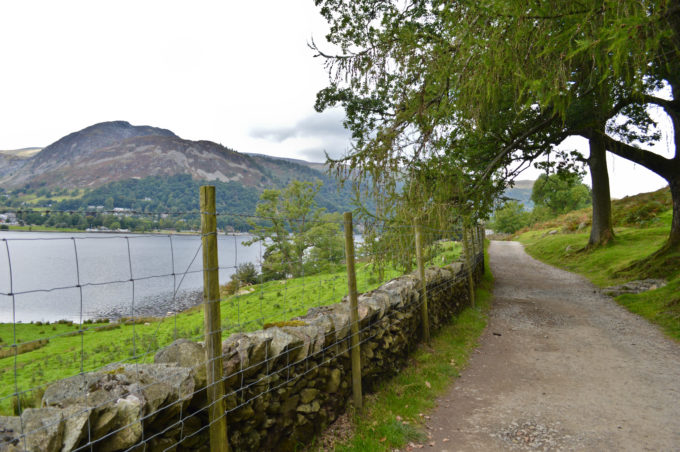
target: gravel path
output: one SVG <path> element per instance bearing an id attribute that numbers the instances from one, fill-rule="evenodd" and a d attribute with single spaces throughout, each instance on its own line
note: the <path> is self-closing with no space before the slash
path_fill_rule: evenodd
<path id="1" fill-rule="evenodd" d="M 451 391 L 439 399 L 437 408 L 426 425 L 431 438 L 421 445 L 411 445 L 409 449 L 445 451 L 543 450 L 634 451 L 680 451 L 680 345 L 664 337 L 653 325 L 621 308 L 611 299 L 602 295 L 584 278 L 543 264 L 529 257 L 518 242 L 491 242 L 490 263 L 495 278 L 494 301 L 487 328 L 468 366 Z"/>

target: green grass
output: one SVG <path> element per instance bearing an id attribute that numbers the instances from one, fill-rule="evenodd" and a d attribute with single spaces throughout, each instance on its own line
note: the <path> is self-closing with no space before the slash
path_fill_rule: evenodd
<path id="1" fill-rule="evenodd" d="M 680 341 L 680 278 L 675 278 L 665 287 L 655 290 L 635 295 L 626 294 L 620 296 L 615 300 L 632 312 L 637 314 L 660 326 L 667 335 L 677 341 Z"/>
<path id="2" fill-rule="evenodd" d="M 626 275 L 621 272 L 635 262 L 647 257 L 662 246 L 668 237 L 668 228 L 664 227 L 642 228 L 615 228 L 616 240 L 608 245 L 588 251 L 584 250 L 589 238 L 589 231 L 581 233 L 559 233 L 551 235 L 546 235 L 550 230 L 540 230 L 525 232 L 516 239 L 525 245 L 525 249 L 531 256 L 549 264 L 585 275 L 596 285 L 602 287 L 618 284 L 630 280 L 632 276 L 644 276 L 642 275 Z"/>
<path id="3" fill-rule="evenodd" d="M 19 231 L 42 232 L 84 232 L 76 228 L 60 228 L 47 226 L 37 225 L 24 226 L 16 225 L 10 225 L 8 230 L 13 231 Z"/>
<path id="4" fill-rule="evenodd" d="M 0 324 L 0 350 L 7 350 L 14 342 L 16 332 L 16 344 L 25 344 L 48 338 L 50 342 L 38 349 L 16 356 L 0 359 L 0 414 L 12 414 L 12 393 L 28 391 L 25 398 L 32 399 L 30 391 L 36 388 L 39 396 L 41 387 L 50 382 L 84 372 L 96 370 L 112 362 L 152 362 L 155 351 L 178 338 L 203 339 L 203 319 L 202 304 L 182 313 L 161 319 L 152 318 L 138 319 L 135 325 L 120 322 L 119 328 L 100 323 L 82 325 L 62 323 L 42 324 Z M 251 293 L 226 297 L 221 301 L 223 336 L 239 331 L 251 331 L 259 329 L 266 323 L 280 322 L 306 313 L 310 307 L 328 305 L 339 302 L 348 290 L 345 269 L 335 272 L 279 281 L 272 281 L 248 287 Z M 371 290 L 402 273 L 395 268 L 386 268 L 382 282 L 369 264 L 358 264 L 357 269 L 357 284 L 359 292 Z M 441 265 L 448 264 L 458 257 L 460 245 L 444 245 L 440 251 L 452 260 L 443 263 L 440 257 L 433 258 Z"/>
<path id="5" fill-rule="evenodd" d="M 435 399 L 449 388 L 453 380 L 465 366 L 472 350 L 476 347 L 478 339 L 487 324 L 487 313 L 491 304 L 491 293 L 493 278 L 487 264 L 485 274 L 476 291 L 476 308 L 467 308 L 460 313 L 451 324 L 445 326 L 433 335 L 429 345 L 421 345 L 410 359 L 410 364 L 392 379 L 382 384 L 374 394 L 365 396 L 363 413 L 352 415 L 352 434 L 350 438 L 336 445 L 334 450 L 342 452 L 357 451 L 375 452 L 380 451 L 390 451 L 404 446 L 409 442 L 423 442 L 426 438 L 422 426 L 424 415 L 435 407 Z"/>
<path id="6" fill-rule="evenodd" d="M 634 295 L 617 296 L 616 301 L 631 311 L 660 326 L 669 337 L 680 341 L 680 264 L 680 252 L 655 253 L 665 244 L 668 237 L 672 215 L 670 210 L 654 212 L 660 203 L 650 195 L 660 196 L 661 191 L 624 199 L 625 205 L 631 209 L 627 215 L 621 210 L 618 215 L 623 218 L 640 216 L 640 212 L 653 212 L 644 222 L 642 227 L 615 227 L 616 239 L 605 246 L 589 250 L 584 249 L 588 241 L 589 230 L 579 233 L 565 233 L 566 227 L 555 234 L 547 234 L 551 229 L 560 225 L 560 218 L 553 220 L 552 228 L 524 232 L 517 237 L 531 256 L 546 263 L 581 274 L 586 277 L 597 286 L 604 287 L 621 284 L 628 281 L 653 277 L 666 279 L 669 283 L 666 287 Z"/>
<path id="7" fill-rule="evenodd" d="M 46 196 L 39 196 L 35 193 L 31 193 L 22 195 L 17 197 L 17 200 L 23 203 L 30 204 L 34 206 L 38 205 L 43 206 L 49 203 L 56 203 L 65 200 L 77 199 L 81 197 L 85 194 L 85 189 L 79 189 L 77 194 L 73 195 L 69 194 L 59 195 L 50 196 L 49 198 Z"/>

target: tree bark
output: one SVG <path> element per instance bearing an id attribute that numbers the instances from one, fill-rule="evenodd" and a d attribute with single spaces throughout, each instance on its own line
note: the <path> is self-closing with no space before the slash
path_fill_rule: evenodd
<path id="1" fill-rule="evenodd" d="M 663 107 L 671 119 L 673 124 L 675 151 L 674 156 L 669 159 L 655 153 L 626 144 L 607 136 L 602 137 L 607 150 L 617 155 L 640 165 L 652 171 L 666 180 L 669 184 L 672 198 L 673 212 L 673 217 L 670 234 L 665 248 L 679 249 L 680 245 L 680 100 L 666 101 L 662 100 L 653 102 Z M 680 85 L 672 84 L 674 97 L 680 95 Z"/>
<path id="2" fill-rule="evenodd" d="M 606 244 L 614 238 L 614 233 L 612 223 L 610 189 L 606 158 L 606 149 L 603 137 L 598 131 L 593 131 L 589 136 L 589 141 L 590 155 L 588 161 L 590 169 L 592 185 L 592 201 L 593 209 L 591 235 L 588 243 L 588 247 L 595 247 Z"/>
<path id="3" fill-rule="evenodd" d="M 669 181 L 669 185 L 672 198 L 672 218 L 671 229 L 668 241 L 668 248 L 675 250 L 680 250 L 680 174 L 679 176 Z"/>

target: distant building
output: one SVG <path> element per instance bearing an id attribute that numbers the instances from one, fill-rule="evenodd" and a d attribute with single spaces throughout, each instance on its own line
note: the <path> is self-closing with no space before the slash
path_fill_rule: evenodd
<path id="1" fill-rule="evenodd" d="M 7 224 L 17 224 L 16 214 L 12 212 L 9 212 L 5 214 L 0 214 L 0 223 Z"/>

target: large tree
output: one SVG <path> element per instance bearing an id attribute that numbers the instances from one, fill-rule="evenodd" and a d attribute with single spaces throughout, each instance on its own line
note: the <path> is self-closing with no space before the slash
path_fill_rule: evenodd
<path id="1" fill-rule="evenodd" d="M 605 243 L 612 235 L 605 153 L 607 149 L 630 159 L 636 141 L 644 141 L 649 120 L 640 104 L 661 81 L 673 75 L 670 69 L 677 60 L 677 5 L 669 1 L 639 2 L 599 1 L 546 3 L 519 1 L 444 2 L 440 1 L 316 0 L 332 29 L 327 39 L 341 48 L 341 55 L 330 56 L 317 49 L 326 58 L 333 78 L 330 86 L 319 94 L 318 109 L 339 103 L 346 107 L 348 127 L 352 130 L 356 146 L 346 163 L 374 174 L 387 170 L 395 172 L 428 154 L 455 154 L 460 163 L 478 159 L 488 163 L 473 186 L 484 184 L 484 178 L 503 177 L 502 169 L 515 160 L 527 161 L 547 152 L 571 133 L 589 138 L 591 153 L 588 161 L 592 173 L 594 214 L 591 244 Z M 606 134 L 608 121 L 621 112 L 633 113 L 632 121 L 643 133 Z M 489 146 L 457 146 L 460 133 L 495 140 L 496 150 L 488 153 Z M 676 243 L 679 213 L 676 208 L 669 243 Z M 675 193 L 671 170 L 664 173 Z M 646 155 L 646 161 L 659 159 Z"/>
<path id="2" fill-rule="evenodd" d="M 531 199 L 534 203 L 534 209 L 541 208 L 546 209 L 550 216 L 557 216 L 564 213 L 583 208 L 589 205 L 591 201 L 590 191 L 589 187 L 582 183 L 581 174 L 570 172 L 563 172 L 551 175 L 541 175 L 535 182 L 532 189 Z"/>
<path id="3" fill-rule="evenodd" d="M 266 247 L 263 257 L 262 267 L 262 273 L 270 279 L 277 279 L 284 278 L 289 275 L 296 276 L 303 274 L 305 250 L 315 243 L 315 235 L 309 232 L 320 225 L 324 210 L 316 207 L 315 198 L 322 185 L 321 181 L 313 182 L 301 182 L 293 179 L 284 190 L 276 190 L 270 189 L 264 190 L 256 207 L 256 213 L 259 221 L 250 220 L 252 239 L 245 244 L 249 245 L 260 242 Z"/>

